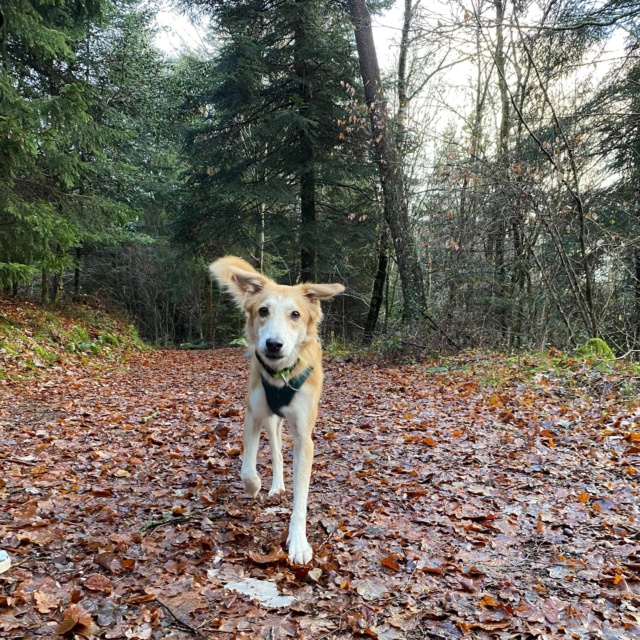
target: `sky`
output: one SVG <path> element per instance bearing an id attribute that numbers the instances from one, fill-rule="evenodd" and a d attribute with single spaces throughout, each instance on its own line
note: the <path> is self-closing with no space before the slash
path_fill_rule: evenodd
<path id="1" fill-rule="evenodd" d="M 469 112 L 470 88 L 474 86 L 477 70 L 474 58 L 470 56 L 442 73 L 415 104 L 421 111 L 421 118 L 429 122 L 433 134 L 443 134 L 453 122 L 458 129 L 463 126 L 464 114 Z M 206 28 L 201 24 L 195 24 L 173 7 L 171 0 L 163 0 L 157 15 L 157 23 L 160 28 L 156 41 L 157 46 L 169 55 L 177 55 L 186 49 L 197 50 L 204 48 Z M 611 39 L 601 51 L 595 50 L 576 67 L 573 74 L 566 78 L 561 90 L 568 95 L 586 83 L 594 86 L 605 77 L 623 54 L 624 35 L 620 32 Z M 403 17 L 403 2 L 397 0 L 391 9 L 382 15 L 373 17 L 373 28 L 379 64 L 383 72 L 393 73 L 397 65 L 399 41 Z M 454 4 L 447 0 L 429 0 L 428 4 L 422 2 L 423 16 L 433 27 L 439 22 L 448 23 L 462 19 L 465 11 L 461 4 Z M 435 145 L 439 137 L 432 134 L 431 138 Z M 489 37 L 493 40 L 494 34 L 489 32 Z M 427 105 L 424 110 L 420 105 Z"/>
<path id="2" fill-rule="evenodd" d="M 156 38 L 156 45 L 169 55 L 176 55 L 186 49 L 200 49 L 206 46 L 205 41 L 205 28 L 201 25 L 195 24 L 186 16 L 177 11 L 168 0 L 160 4 L 156 20 L 160 30 Z M 374 35 L 380 65 L 384 69 L 391 69 L 397 56 L 397 48 L 394 44 L 399 38 L 402 16 L 400 6 L 397 2 L 393 8 L 383 15 L 374 18 Z"/>

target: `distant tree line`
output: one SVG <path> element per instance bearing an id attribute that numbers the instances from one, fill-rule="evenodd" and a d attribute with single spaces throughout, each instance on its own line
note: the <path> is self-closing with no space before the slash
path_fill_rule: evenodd
<path id="1" fill-rule="evenodd" d="M 38 295 L 46 304 L 89 295 L 128 312 L 145 338 L 157 343 L 226 344 L 240 335 L 242 320 L 223 303 L 207 277 L 206 262 L 225 253 L 238 253 L 280 281 L 341 280 L 349 292 L 329 305 L 324 337 L 345 342 L 381 340 L 392 348 L 412 343 L 433 349 L 574 347 L 593 337 L 603 337 L 620 355 L 640 350 L 640 71 L 639 58 L 640 8 L 629 0 L 592 3 L 563 0 L 535 5 L 486 0 L 469 5 L 451 3 L 443 16 L 416 0 L 403 0 L 395 69 L 381 73 L 370 21 L 392 3 L 357 0 L 176 0 L 175 8 L 207 22 L 206 48 L 170 57 L 156 49 L 154 17 L 147 5 L 121 0 L 14 1 L 0 4 L 0 284 L 8 295 Z"/>

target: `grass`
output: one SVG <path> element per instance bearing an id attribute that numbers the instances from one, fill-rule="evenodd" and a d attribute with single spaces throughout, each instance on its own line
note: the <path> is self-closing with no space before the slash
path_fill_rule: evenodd
<path id="1" fill-rule="evenodd" d="M 124 360 L 129 352 L 142 350 L 146 348 L 134 327 L 123 318 L 107 312 L 98 306 L 89 304 L 68 304 L 55 309 L 43 307 L 27 300 L 18 300 L 0 297 L 0 380 L 17 380 L 35 378 L 50 369 L 63 369 L 68 366 Z"/>

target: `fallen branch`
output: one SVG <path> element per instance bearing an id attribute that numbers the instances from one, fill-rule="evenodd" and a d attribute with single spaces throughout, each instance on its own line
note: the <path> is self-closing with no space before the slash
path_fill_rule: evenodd
<path id="1" fill-rule="evenodd" d="M 178 624 L 181 627 L 186 631 L 192 635 L 197 638 L 201 637 L 197 629 L 193 627 L 179 618 L 171 609 L 171 608 L 156 597 L 155 600 L 159 604 L 165 609 Z"/>
<path id="2" fill-rule="evenodd" d="M 460 352 L 463 348 L 455 342 L 429 314 L 424 312 L 425 311 L 420 311 L 421 314 L 430 326 L 440 333 L 443 338 L 452 346 Z"/>
<path id="3" fill-rule="evenodd" d="M 9 462 L 13 462 L 19 464 L 27 466 L 36 466 L 37 463 L 33 461 L 23 460 L 19 458 L 11 457 L 7 457 L 5 458 L 1 458 L 1 459 Z"/>
<path id="4" fill-rule="evenodd" d="M 152 520 L 143 526 L 140 533 L 144 533 L 148 531 L 164 525 L 174 525 L 189 521 L 196 520 L 202 517 L 207 517 L 211 520 L 216 520 L 224 516 L 224 512 L 216 511 L 204 511 L 199 514 L 189 515 L 173 516 L 157 520 Z"/>
<path id="5" fill-rule="evenodd" d="M 141 534 L 161 526 L 169 524 L 173 525 L 189 521 L 194 519 L 194 516 L 174 516 L 162 519 L 150 521 L 141 528 Z"/>

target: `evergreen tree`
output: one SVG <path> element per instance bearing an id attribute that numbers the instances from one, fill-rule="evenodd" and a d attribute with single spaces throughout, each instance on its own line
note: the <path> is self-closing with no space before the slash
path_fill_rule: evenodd
<path id="1" fill-rule="evenodd" d="M 13 286 L 39 269 L 43 271 L 42 294 L 45 301 L 49 294 L 48 272 L 56 273 L 56 298 L 62 296 L 62 270 L 77 264 L 81 248 L 90 243 L 114 243 L 136 231 L 130 224 L 158 190 L 162 175 L 157 163 L 176 167 L 175 153 L 158 160 L 151 138 L 162 138 L 168 128 L 164 118 L 167 104 L 160 105 L 161 79 L 166 66 L 152 46 L 151 14 L 136 10 L 136 3 L 98 0 L 89 3 L 78 0 L 50 3 L 21 0 L 3 8 L 3 65 L 0 71 L 0 158 L 0 283 Z M 76 288 L 80 284 L 76 270 Z"/>
<path id="2" fill-rule="evenodd" d="M 100 154 L 110 134 L 107 130 L 96 125 L 87 110 L 92 100 L 92 88 L 75 73 L 75 45 L 89 23 L 100 23 L 108 2 L 87 2 L 41 3 L 29 0 L 3 4 L 4 27 L 0 32 L 2 55 L 0 76 L 0 219 L 3 232 L 0 236 L 0 278 L 3 284 L 14 284 L 38 267 L 58 270 L 69 263 L 66 249 L 79 241 L 81 233 L 79 222 L 84 201 L 75 188 L 87 169 L 86 157 Z"/>
<path id="3" fill-rule="evenodd" d="M 273 5 L 265 0 L 244 0 L 240 2 L 209 2 L 203 5 L 211 18 L 218 49 L 210 59 L 188 61 L 194 83 L 188 104 L 192 125 L 187 137 L 187 199 L 177 224 L 177 234 L 214 252 L 216 244 L 228 251 L 234 246 L 247 249 L 262 267 L 265 253 L 278 256 L 281 265 L 306 280 L 336 270 L 336 265 L 344 261 L 344 236 L 352 235 L 355 247 L 363 234 L 372 245 L 373 220 L 370 165 L 366 145 L 366 113 L 356 89 L 357 65 L 346 17 L 327 1 L 289 0 Z"/>

